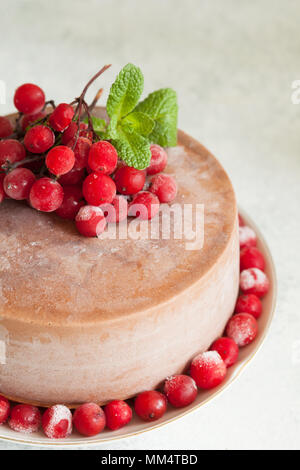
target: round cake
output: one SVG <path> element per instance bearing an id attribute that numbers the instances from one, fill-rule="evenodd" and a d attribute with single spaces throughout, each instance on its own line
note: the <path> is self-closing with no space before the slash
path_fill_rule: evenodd
<path id="1" fill-rule="evenodd" d="M 238 292 L 239 272 L 239 252 L 237 206 L 231 182 L 221 165 L 203 146 L 180 130 L 177 147 L 168 149 L 168 165 L 165 172 L 174 176 L 178 184 L 177 205 L 202 205 L 204 212 L 203 245 L 197 249 L 187 249 L 187 239 L 172 237 L 164 237 L 160 227 L 159 236 L 119 239 L 84 238 L 77 232 L 73 222 L 63 220 L 53 214 L 40 213 L 33 210 L 25 203 L 7 200 L 0 205 L 0 393 L 14 400 L 46 406 L 57 403 L 63 403 L 71 406 L 90 401 L 102 404 L 114 399 L 124 399 L 135 396 L 141 391 L 155 389 L 167 376 L 185 371 L 194 355 L 208 349 L 210 345 L 222 332 L 233 311 Z"/>

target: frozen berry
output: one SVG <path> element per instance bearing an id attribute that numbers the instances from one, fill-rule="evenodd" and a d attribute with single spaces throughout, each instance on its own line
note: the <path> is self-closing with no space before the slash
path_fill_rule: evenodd
<path id="1" fill-rule="evenodd" d="M 41 413 L 37 407 L 25 404 L 19 404 L 14 407 L 11 412 L 10 418 L 8 423 L 11 428 L 15 431 L 19 432 L 28 433 L 36 432 L 39 428 L 41 423 Z"/>
<path id="2" fill-rule="evenodd" d="M 143 191 L 134 196 L 133 200 L 129 205 L 128 214 L 129 216 L 136 217 L 142 220 L 152 219 L 159 211 L 160 204 L 157 196 L 147 191 Z"/>
<path id="3" fill-rule="evenodd" d="M 54 110 L 50 116 L 49 121 L 50 124 L 52 128 L 56 131 L 61 132 L 65 130 L 70 124 L 74 116 L 74 111 L 73 107 L 68 104 L 64 103 L 60 103 Z"/>
<path id="4" fill-rule="evenodd" d="M 88 205 L 81 208 L 76 216 L 75 220 L 76 222 L 76 226 L 79 232 L 83 235 L 87 237 L 94 237 L 98 236 L 105 230 L 106 224 L 106 220 L 104 216 L 103 212 L 99 207 Z"/>
<path id="5" fill-rule="evenodd" d="M 58 180 L 60 184 L 65 185 L 76 185 L 83 182 L 84 178 L 85 178 L 86 174 L 84 169 L 77 169 L 73 167 L 73 169 L 64 175 L 61 175 Z"/>
<path id="6" fill-rule="evenodd" d="M 1 171 L 1 166 L 7 163 L 11 163 L 12 164 L 16 162 L 20 161 L 24 159 L 26 155 L 26 152 L 24 146 L 18 141 L 14 139 L 7 139 L 9 140 L 4 140 L 0 141 L 0 169 Z"/>
<path id="7" fill-rule="evenodd" d="M 90 168 L 94 171 L 99 171 L 109 176 L 115 169 L 117 165 L 118 157 L 117 151 L 113 145 L 106 141 L 100 141 L 93 144 L 90 150 L 88 160 L 88 164 Z"/>
<path id="8" fill-rule="evenodd" d="M 3 182 L 3 186 L 6 194 L 11 198 L 17 200 L 24 200 L 28 198 L 30 190 L 36 179 L 34 174 L 28 169 L 24 168 L 16 168 L 6 175 Z"/>
<path id="9" fill-rule="evenodd" d="M 150 147 L 151 153 L 151 159 L 149 167 L 147 169 L 147 174 L 149 175 L 153 175 L 163 171 L 167 165 L 168 157 L 166 152 L 163 148 L 156 144 L 152 144 Z"/>
<path id="10" fill-rule="evenodd" d="M 160 174 L 153 177 L 151 181 L 151 185 L 149 191 L 156 195 L 161 203 L 169 203 L 175 199 L 177 192 L 177 186 L 176 182 L 172 176 L 164 174 Z"/>
<path id="11" fill-rule="evenodd" d="M 45 434 L 48 438 L 52 439 L 56 439 L 68 437 L 72 432 L 72 414 L 70 410 L 66 406 L 62 405 L 54 405 L 45 411 L 42 417 L 42 426 Z"/>
<path id="12" fill-rule="evenodd" d="M 193 360 L 191 364 L 190 373 L 192 377 L 195 381 L 198 387 L 202 389 L 211 389 L 217 386 L 222 383 L 226 375 L 226 366 L 223 360 L 217 351 L 207 351 L 197 355 Z"/>
<path id="13" fill-rule="evenodd" d="M 161 393 L 157 391 L 146 391 L 139 394 L 135 400 L 134 407 L 136 413 L 139 417 L 145 421 L 153 421 L 157 420 L 162 417 L 166 410 L 167 406 L 167 401 L 165 396 Z"/>
<path id="14" fill-rule="evenodd" d="M 63 133 L 62 136 L 62 143 L 63 145 L 67 145 L 76 135 L 78 128 L 78 124 L 75 122 L 73 120 Z M 93 136 L 91 132 L 88 131 L 88 126 L 85 122 L 81 122 L 79 128 L 80 126 L 79 136 L 86 137 L 90 139 L 91 140 Z"/>
<path id="15" fill-rule="evenodd" d="M 244 294 L 254 294 L 259 297 L 263 297 L 267 293 L 269 289 L 269 280 L 264 272 L 257 268 L 248 268 L 250 269 L 243 270 L 240 275 L 240 287 Z"/>
<path id="16" fill-rule="evenodd" d="M 56 214 L 60 217 L 65 219 L 74 220 L 80 208 L 86 204 L 83 199 L 82 188 L 78 185 L 65 185 L 63 188 L 64 194 L 64 198 L 62 203 L 58 209 L 56 210 Z"/>
<path id="17" fill-rule="evenodd" d="M 124 401 L 120 400 L 114 400 L 107 404 L 104 409 L 106 420 L 107 427 L 112 430 L 116 430 L 122 428 L 130 422 L 132 418 L 132 410 L 130 406 Z"/>
<path id="18" fill-rule="evenodd" d="M 40 211 L 47 212 L 52 212 L 59 208 L 63 201 L 64 194 L 62 186 L 57 182 L 49 178 L 45 177 L 40 179 L 35 182 L 31 188 L 29 196 L 30 203 L 32 207 Z"/>
<path id="19" fill-rule="evenodd" d="M 240 247 L 241 249 L 245 247 L 256 246 L 257 240 L 257 238 L 255 232 L 250 227 L 246 226 L 240 226 L 239 229 L 239 239 Z"/>
<path id="20" fill-rule="evenodd" d="M 257 319 L 259 318 L 262 312 L 262 304 L 260 300 L 256 295 L 252 294 L 248 294 L 244 295 L 240 295 L 237 301 L 235 308 L 235 312 L 238 313 L 248 313 L 252 315 Z"/>
<path id="21" fill-rule="evenodd" d="M 10 404 L 8 400 L 3 396 L 0 395 L 0 424 L 2 424 L 6 422 L 9 416 L 10 412 Z"/>
<path id="22" fill-rule="evenodd" d="M 83 195 L 87 202 L 91 205 L 98 206 L 104 203 L 111 203 L 116 195 L 116 186 L 114 182 L 110 177 L 99 172 L 94 172 L 87 176 L 83 183 Z"/>
<path id="23" fill-rule="evenodd" d="M 25 135 L 24 144 L 28 151 L 32 153 L 37 153 L 37 154 L 46 152 L 48 150 L 53 146 L 55 141 L 55 137 L 53 131 L 48 127 L 41 125 L 36 125 L 28 130 Z"/>
<path id="24" fill-rule="evenodd" d="M 137 193 L 143 189 L 145 182 L 146 176 L 146 172 L 143 170 L 139 170 L 132 167 L 126 166 L 121 166 L 117 171 L 114 178 L 117 189 L 119 193 L 127 195 L 132 195 Z"/>
<path id="25" fill-rule="evenodd" d="M 96 435 L 102 432 L 105 427 L 106 421 L 104 412 L 101 407 L 94 403 L 86 403 L 81 405 L 75 410 L 73 418 L 73 422 L 74 426 L 79 433 L 83 435 L 88 437 Z"/>
<path id="26" fill-rule="evenodd" d="M 217 351 L 223 360 L 227 368 L 235 364 L 238 358 L 239 350 L 237 345 L 233 339 L 226 337 L 221 337 L 214 342 L 211 347 L 210 350 Z"/>
<path id="27" fill-rule="evenodd" d="M 263 271 L 264 271 L 265 265 L 265 260 L 263 254 L 255 247 L 247 247 L 243 248 L 240 254 L 240 269 L 241 271 L 245 269 L 252 268 L 257 268 Z"/>
<path id="28" fill-rule="evenodd" d="M 11 123 L 8 118 L 0 116 L 0 138 L 6 138 L 10 136 L 13 132 L 13 128 Z"/>
<path id="29" fill-rule="evenodd" d="M 255 318 L 251 314 L 245 313 L 240 313 L 233 316 L 229 321 L 226 327 L 226 335 L 234 340 L 239 347 L 245 346 L 249 344 L 256 338 L 258 330 L 257 322 Z"/>
<path id="30" fill-rule="evenodd" d="M 116 223 L 124 221 L 127 217 L 128 211 L 128 203 L 125 197 L 124 197 L 120 195 L 116 195 L 113 200 L 110 204 L 104 204 L 100 205 L 100 209 L 101 208 L 108 223 Z"/>
<path id="31" fill-rule="evenodd" d="M 175 407 L 183 407 L 187 406 L 192 403 L 195 399 L 197 395 L 197 387 L 194 379 L 186 375 L 175 375 L 167 378 L 164 384 L 164 393 L 171 404 Z"/>
<path id="32" fill-rule="evenodd" d="M 2 174 L 0 174 L 0 203 L 2 203 L 5 198 L 5 195 L 6 197 L 3 186 L 4 177 L 3 179 Z"/>
<path id="33" fill-rule="evenodd" d="M 20 112 L 24 114 L 30 114 L 37 113 L 42 110 L 45 104 L 45 95 L 42 89 L 36 85 L 29 83 L 20 86 L 17 89 L 14 96 L 14 102 L 15 106 L 18 110 Z"/>
<path id="34" fill-rule="evenodd" d="M 46 113 L 44 112 L 40 112 L 38 113 L 32 114 L 28 114 L 23 116 L 21 121 L 22 129 L 25 132 L 29 126 L 30 126 L 44 118 L 46 115 Z"/>
<path id="35" fill-rule="evenodd" d="M 67 173 L 72 170 L 75 162 L 75 157 L 74 153 L 70 147 L 64 146 L 56 146 L 51 149 L 47 154 L 45 163 L 50 173 L 55 174 L 53 175 L 59 176 Z"/>
<path id="36" fill-rule="evenodd" d="M 74 168 L 77 169 L 82 169 L 87 167 L 88 163 L 88 158 L 91 146 L 92 146 L 92 141 L 85 137 L 78 137 L 75 145 L 75 139 L 75 138 L 70 141 L 69 140 L 68 147 L 69 147 L 73 149 L 74 148 L 75 161 Z"/>

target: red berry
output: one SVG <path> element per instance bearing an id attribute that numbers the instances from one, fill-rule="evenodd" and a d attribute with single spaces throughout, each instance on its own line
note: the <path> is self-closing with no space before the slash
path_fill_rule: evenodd
<path id="1" fill-rule="evenodd" d="M 217 351 L 207 351 L 202 353 L 201 353 L 194 358 L 191 364 L 190 374 L 195 381 L 198 387 L 204 389 L 211 389 L 217 386 L 222 383 L 226 375 L 226 366 L 223 360 Z"/>
<path id="2" fill-rule="evenodd" d="M 50 116 L 49 121 L 50 124 L 52 128 L 56 131 L 61 132 L 65 130 L 70 124 L 74 116 L 74 111 L 73 107 L 68 104 L 64 103 L 60 103 L 54 110 Z"/>
<path id="3" fill-rule="evenodd" d="M 245 224 L 244 220 L 240 214 L 238 214 L 239 227 L 241 227 L 245 225 Z"/>
<path id="4" fill-rule="evenodd" d="M 159 205 L 160 207 L 159 199 L 153 194 L 147 191 L 143 191 L 134 196 L 133 201 L 129 204 L 128 215 L 130 216 L 137 217 L 142 220 L 152 219 L 159 211 Z"/>
<path id="5" fill-rule="evenodd" d="M 157 420 L 162 417 L 166 410 L 167 406 L 167 402 L 166 398 L 162 393 L 155 391 L 146 391 L 139 394 L 135 400 L 134 407 L 135 411 L 139 417 L 145 421 L 153 421 Z"/>
<path id="6" fill-rule="evenodd" d="M 257 240 L 256 234 L 255 233 L 250 227 L 246 226 L 240 226 L 239 229 L 239 239 L 240 247 L 241 249 L 245 247 L 256 246 Z"/>
<path id="7" fill-rule="evenodd" d="M 111 203 L 116 195 L 116 186 L 114 182 L 110 177 L 99 172 L 94 172 L 87 176 L 83 183 L 83 195 L 87 202 L 91 205 L 98 206 L 104 203 Z"/>
<path id="8" fill-rule="evenodd" d="M 88 164 L 90 168 L 94 171 L 99 171 L 105 174 L 110 175 L 115 169 L 117 165 L 118 157 L 117 151 L 113 145 L 106 141 L 100 141 L 93 144 L 90 150 L 88 160 Z"/>
<path id="9" fill-rule="evenodd" d="M 240 269 L 241 271 L 245 269 L 252 268 L 254 267 L 264 271 L 265 265 L 265 260 L 263 254 L 255 247 L 246 247 L 244 248 L 243 248 L 240 254 Z"/>
<path id="10" fill-rule="evenodd" d="M 38 180 L 34 183 L 30 191 L 29 198 L 31 206 L 36 209 L 40 211 L 47 212 L 52 212 L 59 208 L 63 201 L 64 195 L 63 188 L 58 182 L 46 177 Z"/>
<path id="11" fill-rule="evenodd" d="M 78 124 L 75 122 L 73 120 L 63 133 L 62 136 L 62 144 L 66 145 L 74 138 L 76 134 L 78 129 Z M 92 132 L 88 131 L 88 126 L 86 123 L 82 122 L 80 124 L 80 129 L 79 136 L 86 137 L 92 140 L 93 134 L 92 136 Z"/>
<path id="12" fill-rule="evenodd" d="M 68 146 L 72 148 L 74 147 L 75 161 L 74 168 L 77 169 L 82 169 L 87 167 L 89 154 L 92 144 L 91 140 L 90 140 L 85 137 L 79 137 L 77 140 L 75 147 L 74 146 L 75 140 L 75 138 L 70 141 L 69 140 Z"/>
<path id="13" fill-rule="evenodd" d="M 177 186 L 176 182 L 172 176 L 164 174 L 159 175 L 155 176 L 151 179 L 151 185 L 149 191 L 156 195 L 161 203 L 169 203 L 175 199 L 177 192 Z"/>
<path id="14" fill-rule="evenodd" d="M 62 405 L 54 405 L 45 411 L 42 417 L 42 426 L 45 434 L 48 438 L 52 439 L 56 439 L 68 437 L 72 432 L 72 414 L 70 410 L 66 406 Z"/>
<path id="15" fill-rule="evenodd" d="M 175 407 L 183 407 L 187 406 L 192 403 L 195 399 L 197 395 L 197 387 L 195 381 L 190 377 L 186 375 L 176 375 L 166 379 L 164 386 L 164 393 L 171 404 Z"/>
<path id="16" fill-rule="evenodd" d="M 248 313 L 252 315 L 257 319 L 259 318 L 262 312 L 262 304 L 260 300 L 256 295 L 252 294 L 249 294 L 245 295 L 241 295 L 237 300 L 237 302 L 235 308 L 235 312 L 238 313 Z"/>
<path id="17" fill-rule="evenodd" d="M 3 176 L 5 176 L 5 174 L 0 174 L 0 204 L 4 200 L 6 195 L 5 194 L 3 186 L 3 182 L 4 180 Z"/>
<path id="18" fill-rule="evenodd" d="M 104 230 L 106 226 L 106 220 L 104 216 L 103 212 L 99 207 L 88 205 L 81 208 L 76 216 L 75 220 L 76 222 L 76 226 L 79 232 L 83 235 L 87 237 L 92 237 L 99 236 Z"/>
<path id="19" fill-rule="evenodd" d="M 24 146 L 18 141 L 14 139 L 7 139 L 9 140 L 4 140 L 0 141 L 0 168 L 1 170 L 1 166 L 5 164 L 6 162 L 13 163 L 20 161 L 24 159 L 26 155 L 26 152 Z"/>
<path id="20" fill-rule="evenodd" d="M 42 110 L 45 104 L 45 95 L 42 89 L 36 85 L 28 83 L 20 86 L 16 91 L 14 97 L 14 102 L 15 106 L 18 110 L 20 112 L 24 114 L 30 114 L 37 113 Z"/>
<path id="21" fill-rule="evenodd" d="M 17 200 L 24 200 L 28 198 L 30 190 L 36 179 L 35 175 L 28 169 L 24 168 L 16 168 L 6 175 L 3 182 L 3 186 L 6 194 L 11 198 Z"/>
<path id="22" fill-rule="evenodd" d="M 56 214 L 60 217 L 65 219 L 74 220 L 80 208 L 84 206 L 85 204 L 83 197 L 81 186 L 77 185 L 67 185 L 63 187 L 64 194 L 64 198 L 62 203 L 60 207 L 56 210 Z"/>
<path id="23" fill-rule="evenodd" d="M 0 395 L 0 424 L 2 424 L 7 421 L 8 418 L 10 413 L 10 404 L 8 400 L 3 396 Z"/>
<path id="24" fill-rule="evenodd" d="M 59 176 L 59 183 L 63 185 L 76 185 L 82 182 L 85 178 L 86 174 L 84 169 L 77 169 L 73 167 L 73 169 L 69 172 L 64 175 Z"/>
<path id="25" fill-rule="evenodd" d="M 112 204 L 104 204 L 100 205 L 100 209 L 101 208 L 108 223 L 116 223 L 124 221 L 127 217 L 128 213 L 128 203 L 124 196 L 118 195 L 117 194 L 111 203 Z"/>
<path id="26" fill-rule="evenodd" d="M 0 116 L 0 138 L 6 138 L 10 136 L 13 132 L 13 128 L 11 123 L 8 118 Z"/>
<path id="27" fill-rule="evenodd" d="M 167 165 L 168 157 L 166 152 L 163 148 L 156 144 L 154 144 L 150 146 L 151 154 L 151 159 L 149 167 L 147 169 L 147 174 L 149 175 L 153 175 L 163 171 Z"/>
<path id="28" fill-rule="evenodd" d="M 137 193 L 143 189 L 145 182 L 146 176 L 146 172 L 143 170 L 139 170 L 132 167 L 126 166 L 121 166 L 117 171 L 115 175 L 115 181 L 118 192 L 122 194 L 128 195 L 132 195 Z"/>
<path id="29" fill-rule="evenodd" d="M 239 351 L 238 346 L 233 339 L 226 337 L 221 337 L 214 342 L 211 347 L 210 350 L 217 351 L 223 360 L 227 368 L 235 364 L 238 358 Z"/>
<path id="30" fill-rule="evenodd" d="M 63 175 L 71 171 L 74 166 L 75 160 L 75 156 L 73 150 L 66 146 L 56 146 L 51 149 L 48 153 L 45 162 L 49 172 L 57 176 Z"/>
<path id="31" fill-rule="evenodd" d="M 269 289 L 269 280 L 264 272 L 257 268 L 251 268 L 242 271 L 240 275 L 240 287 L 244 294 L 254 294 L 259 297 L 263 297 L 267 293 Z"/>
<path id="32" fill-rule="evenodd" d="M 104 409 L 106 418 L 106 423 L 108 428 L 112 430 L 116 430 L 122 428 L 130 422 L 132 418 L 132 410 L 128 404 L 124 401 L 120 400 L 114 400 L 107 404 Z"/>
<path id="33" fill-rule="evenodd" d="M 44 112 L 38 112 L 40 113 L 30 114 L 24 115 L 21 121 L 22 126 L 22 130 L 25 132 L 27 128 L 28 127 L 32 125 L 36 122 L 42 119 L 46 116 L 46 113 Z"/>
<path id="34" fill-rule="evenodd" d="M 28 151 L 32 153 L 37 153 L 37 154 L 46 152 L 48 150 L 53 146 L 55 141 L 55 137 L 53 131 L 48 127 L 41 125 L 36 125 L 28 130 L 25 135 L 24 144 Z"/>
<path id="35" fill-rule="evenodd" d="M 104 412 L 101 407 L 94 403 L 86 403 L 81 405 L 75 410 L 73 418 L 73 423 L 77 431 L 81 434 L 88 437 L 93 436 L 102 432 L 105 427 L 106 421 Z"/>
<path id="36" fill-rule="evenodd" d="M 14 431 L 26 433 L 30 433 L 35 432 L 39 429 L 41 421 L 41 413 L 37 407 L 25 404 L 19 404 L 12 409 L 10 418 L 8 424 Z"/>
<path id="37" fill-rule="evenodd" d="M 256 336 L 258 331 L 258 327 L 256 319 L 250 314 L 246 313 L 240 313 L 233 316 L 229 321 L 226 327 L 226 333 L 228 337 L 233 339 L 240 348 L 249 344 L 254 340 Z"/>

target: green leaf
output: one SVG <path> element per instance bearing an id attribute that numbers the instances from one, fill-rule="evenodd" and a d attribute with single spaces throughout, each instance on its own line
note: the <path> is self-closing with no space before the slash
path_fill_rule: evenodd
<path id="1" fill-rule="evenodd" d="M 149 165 L 151 157 L 150 145 L 148 139 L 135 132 L 135 131 L 126 126 L 123 128 L 119 128 L 118 139 L 111 141 L 116 148 L 119 156 L 127 165 L 141 170 L 147 168 Z"/>
<path id="2" fill-rule="evenodd" d="M 149 136 L 150 142 L 156 143 L 164 147 L 169 146 L 175 146 L 177 143 L 177 119 L 178 111 L 177 96 L 175 91 L 169 88 L 161 89 L 150 94 L 145 100 L 138 104 L 138 105 L 134 110 L 148 114 L 155 122 L 155 128 Z"/>
<path id="3" fill-rule="evenodd" d="M 140 112 L 133 111 L 133 112 L 129 114 L 121 120 L 121 126 L 124 127 L 124 125 L 128 126 L 134 130 L 134 131 L 143 136 L 147 136 L 153 131 L 155 124 L 154 120 L 151 117 L 144 113 Z"/>
<path id="4" fill-rule="evenodd" d="M 118 121 L 132 111 L 137 104 L 143 90 L 144 80 L 141 70 L 132 64 L 127 64 L 120 72 L 116 80 L 111 87 L 107 103 L 107 112 L 110 118 L 115 117 L 117 121 Z"/>
<path id="5" fill-rule="evenodd" d="M 106 121 L 95 116 L 91 116 L 91 118 L 93 126 L 94 131 L 98 134 L 102 134 L 106 129 Z M 87 117 L 83 119 L 83 123 L 84 121 L 87 125 L 89 122 L 88 117 Z"/>

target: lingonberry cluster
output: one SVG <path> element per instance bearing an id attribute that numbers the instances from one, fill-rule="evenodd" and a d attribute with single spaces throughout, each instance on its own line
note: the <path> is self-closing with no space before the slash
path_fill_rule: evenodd
<path id="1" fill-rule="evenodd" d="M 158 214 L 160 203 L 169 203 L 176 197 L 177 186 L 173 177 L 167 174 L 157 174 L 164 171 L 168 158 L 166 151 L 157 144 L 151 145 L 151 161 L 147 169 L 141 170 L 127 166 L 119 159 L 117 151 L 110 141 L 102 140 L 94 129 L 91 113 L 97 99 L 89 107 L 84 98 L 89 85 L 109 67 L 105 66 L 88 82 L 81 95 L 70 104 L 61 103 L 56 106 L 53 101 L 46 101 L 45 94 L 41 88 L 33 84 L 24 84 L 15 91 L 14 103 L 19 113 L 15 122 L 5 117 L 0 117 L 0 203 L 6 198 L 25 201 L 34 209 L 44 212 L 55 212 L 59 217 L 74 220 L 78 230 L 83 236 L 92 237 L 97 236 L 105 230 L 107 223 L 118 223 L 124 221 L 128 216 L 148 220 Z M 98 91 L 97 98 L 102 94 Z"/>

